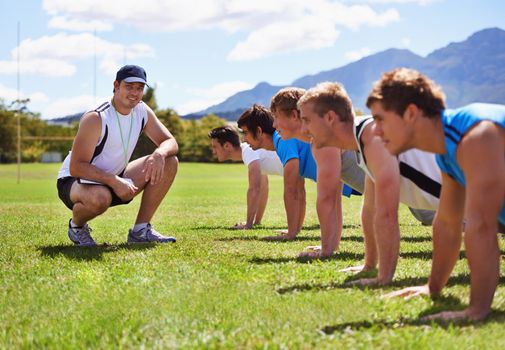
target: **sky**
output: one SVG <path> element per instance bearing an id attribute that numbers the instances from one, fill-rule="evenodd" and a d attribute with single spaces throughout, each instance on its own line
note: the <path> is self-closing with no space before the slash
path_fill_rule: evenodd
<path id="1" fill-rule="evenodd" d="M 85 111 L 110 99 L 116 71 L 125 64 L 136 64 L 146 68 L 149 85 L 155 87 L 159 108 L 172 108 L 182 115 L 201 110 L 221 102 L 238 91 L 249 89 L 264 81 L 274 85 L 286 85 L 303 76 L 340 67 L 368 55 L 392 48 L 404 48 L 423 56 L 452 42 L 462 41 L 478 30 L 493 27 L 505 28 L 505 0 L 119 0 L 0 0 L 0 98 L 8 105 L 18 98 L 29 98 L 28 109 L 48 119 Z"/>

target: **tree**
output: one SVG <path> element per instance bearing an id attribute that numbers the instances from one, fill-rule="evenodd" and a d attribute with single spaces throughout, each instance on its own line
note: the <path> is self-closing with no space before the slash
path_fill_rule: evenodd
<path id="1" fill-rule="evenodd" d="M 152 110 L 156 112 L 158 110 L 158 106 L 155 95 L 155 87 L 147 87 L 147 89 L 143 96 L 142 101 L 148 105 Z"/>

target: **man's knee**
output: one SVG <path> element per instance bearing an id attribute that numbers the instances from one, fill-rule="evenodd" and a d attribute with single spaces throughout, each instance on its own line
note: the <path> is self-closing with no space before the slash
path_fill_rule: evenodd
<path id="1" fill-rule="evenodd" d="M 179 162 L 177 157 L 174 155 L 167 158 L 166 157 L 165 164 L 165 168 L 164 170 L 167 177 L 171 178 L 175 177 L 176 173 L 177 173 L 178 167 Z"/>
<path id="2" fill-rule="evenodd" d="M 97 213 L 101 213 L 108 209 L 111 205 L 112 197 L 110 190 L 107 188 L 103 187 L 98 189 L 96 189 L 91 193 L 86 202 L 86 206 L 91 210 Z"/>

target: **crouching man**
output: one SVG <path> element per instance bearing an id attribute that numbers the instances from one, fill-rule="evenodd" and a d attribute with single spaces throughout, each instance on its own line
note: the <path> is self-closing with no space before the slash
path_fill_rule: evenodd
<path id="1" fill-rule="evenodd" d="M 83 115 L 71 151 L 65 160 L 59 172 L 57 185 L 59 197 L 68 208 L 72 210 L 72 216 L 68 225 L 68 237 L 75 244 L 81 246 L 95 246 L 96 242 L 92 237 L 88 222 L 106 211 L 110 207 L 129 203 L 136 195 L 143 192 L 140 206 L 134 226 L 129 231 L 127 239 L 129 243 L 154 242 L 164 243 L 175 242 L 175 238 L 161 235 L 150 225 L 150 221 L 172 184 L 178 168 L 178 161 L 176 157 L 178 146 L 176 140 L 148 106 L 141 101 L 146 83 L 146 71 L 139 66 L 127 65 L 118 70 L 114 83 L 113 96 L 110 102 L 106 102 Z M 152 154 L 129 162 L 130 158 L 142 131 L 158 146 Z"/>

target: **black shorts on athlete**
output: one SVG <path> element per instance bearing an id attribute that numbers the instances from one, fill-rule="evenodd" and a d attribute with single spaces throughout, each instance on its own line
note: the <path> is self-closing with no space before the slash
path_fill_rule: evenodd
<path id="1" fill-rule="evenodd" d="M 70 176 L 59 178 L 57 181 L 58 196 L 67 207 L 72 211 L 74 203 L 70 200 L 70 194 L 71 188 L 74 182 L 78 180 L 77 178 Z M 114 206 L 127 204 L 131 202 L 132 199 L 126 201 L 122 201 L 115 193 L 112 188 L 106 185 L 97 185 L 99 186 L 103 186 L 109 189 L 110 193 L 111 193 L 112 199 L 110 207 Z M 92 186 L 97 186 L 95 185 L 89 185 Z"/>

